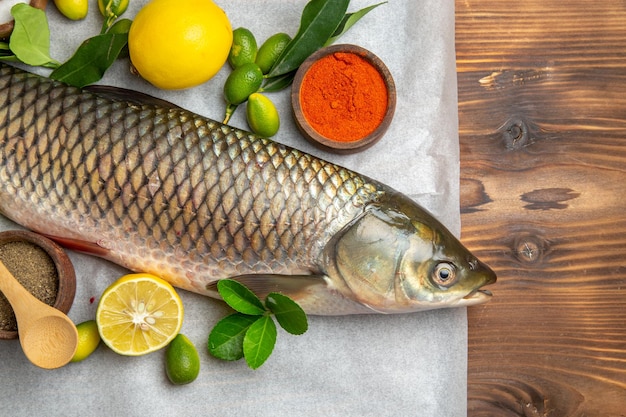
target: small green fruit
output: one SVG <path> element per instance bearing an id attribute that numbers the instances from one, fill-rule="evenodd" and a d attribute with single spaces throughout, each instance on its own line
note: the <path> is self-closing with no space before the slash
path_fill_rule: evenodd
<path id="1" fill-rule="evenodd" d="M 291 40 L 291 37 L 285 33 L 277 33 L 266 40 L 259 49 L 255 61 L 264 74 L 268 74 L 280 55 Z"/>
<path id="2" fill-rule="evenodd" d="M 242 103 L 247 100 L 249 96 L 259 90 L 263 81 L 263 75 L 258 65 L 254 63 L 247 63 L 233 70 L 227 79 L 224 85 L 224 96 L 227 103 L 237 105 Z"/>
<path id="3" fill-rule="evenodd" d="M 71 361 L 72 362 L 78 362 L 83 360 L 92 354 L 99 345 L 101 340 L 98 329 L 97 324 L 95 320 L 89 320 L 79 324 L 76 326 L 78 334 L 78 344 L 77 349 Z"/>
<path id="4" fill-rule="evenodd" d="M 276 134 L 280 126 L 280 121 L 278 112 L 272 101 L 265 96 L 259 93 L 254 93 L 249 96 L 246 111 L 248 125 L 255 134 L 265 137 L 270 137 Z"/>
<path id="5" fill-rule="evenodd" d="M 197 378 L 200 368 L 200 360 L 199 355 L 195 347 L 187 337 L 182 334 L 178 334 L 170 343 L 167 348 L 165 354 L 165 365 L 166 373 L 169 379 L 173 384 L 180 385 L 191 383 Z"/>
<path id="6" fill-rule="evenodd" d="M 233 42 L 228 57 L 228 61 L 232 68 L 235 69 L 247 63 L 254 63 L 257 55 L 257 43 L 255 38 L 251 31 L 245 28 L 240 27 L 233 31 Z"/>

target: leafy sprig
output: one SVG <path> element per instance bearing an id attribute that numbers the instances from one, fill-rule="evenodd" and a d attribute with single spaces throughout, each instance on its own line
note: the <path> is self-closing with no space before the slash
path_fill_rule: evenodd
<path id="1" fill-rule="evenodd" d="M 131 21 L 127 19 L 121 19 L 115 22 L 119 15 L 113 13 L 109 6 L 105 12 L 105 22 L 102 33 L 86 40 L 79 46 L 72 57 L 62 64 L 50 57 L 50 32 L 47 18 L 44 11 L 24 3 L 19 3 L 11 8 L 11 13 L 14 19 L 15 25 L 8 43 L 0 43 L 0 59 L 12 62 L 20 62 L 32 66 L 40 66 L 53 69 L 49 77 L 77 87 L 82 87 L 100 80 L 105 72 L 127 46 L 128 34 Z"/>
<path id="2" fill-rule="evenodd" d="M 218 322 L 212 330 L 208 339 L 208 349 L 211 355 L 217 358 L 230 361 L 238 360 L 244 358 L 250 368 L 257 369 L 268 359 L 274 348 L 277 336 L 277 329 L 274 318 L 283 329 L 289 333 L 295 335 L 303 334 L 308 328 L 308 321 L 305 313 L 298 304 L 286 295 L 275 292 L 269 293 L 263 302 L 249 289 L 238 281 L 226 279 L 218 282 L 217 288 L 220 295 L 228 305 L 236 311 Z"/>
<path id="3" fill-rule="evenodd" d="M 387 2 L 382 2 L 362 9 L 353 13 L 346 13 L 350 0 L 311 0 L 302 11 L 300 26 L 296 34 L 277 59 L 267 75 L 261 90 L 268 92 L 278 91 L 288 87 L 292 83 L 296 71 L 305 60 L 313 53 L 319 49 L 335 42 L 363 17 L 372 10 Z"/>

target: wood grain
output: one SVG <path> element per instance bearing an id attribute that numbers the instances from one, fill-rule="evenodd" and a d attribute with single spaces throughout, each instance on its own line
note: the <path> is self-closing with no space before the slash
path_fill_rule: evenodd
<path id="1" fill-rule="evenodd" d="M 492 0 L 456 0 L 456 36 L 461 146 L 462 241 L 495 269 L 499 276 L 491 303 L 469 309 L 468 416 L 626 416 L 626 2 L 622 1 Z"/>

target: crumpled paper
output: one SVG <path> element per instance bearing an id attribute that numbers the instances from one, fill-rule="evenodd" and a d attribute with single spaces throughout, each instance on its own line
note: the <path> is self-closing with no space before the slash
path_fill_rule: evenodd
<path id="1" fill-rule="evenodd" d="M 243 361 L 223 362 L 212 358 L 206 351 L 207 336 L 215 323 L 230 311 L 221 302 L 180 290 L 186 311 L 183 331 L 198 348 L 202 360 L 200 376 L 192 385 L 173 386 L 165 376 L 163 350 L 143 357 L 122 357 L 102 345 L 88 360 L 51 371 L 37 368 L 26 359 L 17 340 L 0 341 L 0 399 L 4 415 L 82 416 L 87 415 L 327 416 L 466 416 L 467 325 L 465 308 L 409 314 L 332 317 L 310 317 L 309 332 L 295 338 L 280 329 L 274 353 L 260 369 L 252 372 Z M 386 183 L 412 197 L 439 217 L 455 234 L 460 232 L 459 193 L 459 163 L 454 35 L 454 2 L 450 0 L 391 0 L 370 13 L 347 32 L 339 42 L 357 44 L 371 50 L 385 62 L 394 77 L 398 92 L 395 118 L 384 138 L 375 147 L 358 154 L 343 157 L 314 149 L 298 133 L 292 118 L 288 90 L 270 95 L 281 112 L 282 124 L 275 140 L 338 163 Z M 296 34 L 305 0 L 215 0 L 228 14 L 234 28 L 242 26 L 252 29 L 260 43 L 278 31 Z M 226 67 L 213 80 L 198 88 L 176 92 L 159 91 L 128 73 L 128 61 L 118 62 L 110 69 L 101 83 L 134 89 L 163 98 L 208 117 L 220 120 L 223 113 L 222 85 L 229 71 Z M 70 252 L 77 272 L 77 293 L 69 316 L 77 323 L 94 318 L 98 297 L 108 285 L 127 271 L 115 265 L 80 253 Z M 51 1 L 46 12 L 50 21 L 52 57 L 60 61 L 68 59 L 83 39 L 98 33 L 102 21 L 95 1 L 90 0 L 90 14 L 84 21 L 72 22 L 62 17 Z M 147 0 L 132 0 L 124 17 L 132 18 Z M 247 128 L 241 108 L 230 121 L 233 126 Z M 372 5 L 375 1 L 352 0 L 349 11 Z M 18 228 L 1 217 L 0 229 Z M 40 75 L 50 73 L 44 69 L 35 69 Z"/>

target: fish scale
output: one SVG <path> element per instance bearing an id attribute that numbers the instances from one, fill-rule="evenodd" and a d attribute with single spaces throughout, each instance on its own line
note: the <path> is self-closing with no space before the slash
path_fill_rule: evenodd
<path id="1" fill-rule="evenodd" d="M 216 281 L 234 277 L 261 295 L 277 290 L 295 299 L 308 314 L 397 313 L 485 302 L 490 295 L 479 288 L 495 281 L 495 274 L 472 255 L 443 225 L 409 198 L 372 179 L 291 148 L 211 120 L 149 96 L 126 90 L 97 89 L 81 90 L 0 63 L 0 212 L 20 224 L 70 247 L 97 255 L 135 271 L 156 274 L 178 287 L 218 298 Z"/>
<path id="2" fill-rule="evenodd" d="M 2 141 L 15 143 L 17 152 L 8 152 L 6 145 L 2 151 L 2 210 L 10 217 L 29 228 L 60 238 L 93 242 L 107 250 L 105 256 L 126 267 L 165 276 L 184 288 L 204 293 L 204 283 L 228 276 L 254 272 L 291 273 L 316 272 L 316 261 L 328 238 L 377 194 L 377 187 L 346 170 L 275 143 L 216 123 L 181 109 L 167 109 L 109 100 L 3 66 L 0 80 L 4 98 L 11 103 L 9 114 L 1 117 Z M 184 272 L 172 258 L 181 253 L 188 254 L 193 268 Z M 7 179 L 11 179 L 21 198 L 12 203 L 14 192 L 7 189 Z M 148 253 L 139 253 L 138 246 L 150 248 Z M 80 231 L 75 230 L 75 222 L 81 223 Z M 337 217 L 342 210 L 349 213 Z M 19 134 L 13 127 L 20 125 Z"/>

